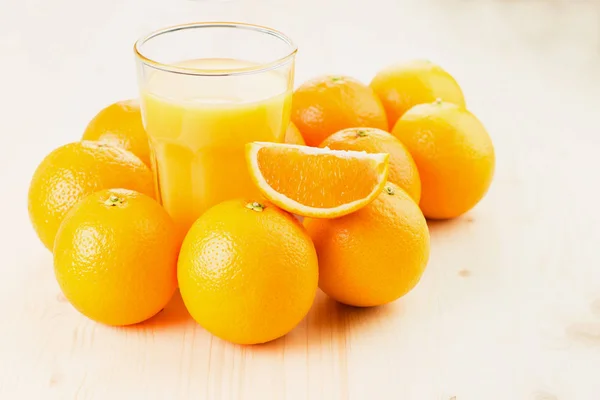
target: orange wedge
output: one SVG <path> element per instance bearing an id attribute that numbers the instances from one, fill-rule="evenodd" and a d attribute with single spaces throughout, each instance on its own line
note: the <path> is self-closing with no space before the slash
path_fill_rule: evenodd
<path id="1" fill-rule="evenodd" d="M 373 201 L 383 189 L 386 182 L 388 171 L 388 154 L 379 153 L 371 154 L 364 152 L 335 150 L 297 145 L 265 142 L 254 142 L 246 145 L 246 157 L 251 178 L 265 197 L 284 210 L 301 216 L 319 218 L 333 218 L 352 213 Z"/>

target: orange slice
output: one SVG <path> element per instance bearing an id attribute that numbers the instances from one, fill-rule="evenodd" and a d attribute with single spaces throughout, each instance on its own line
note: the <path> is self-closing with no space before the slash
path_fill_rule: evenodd
<path id="1" fill-rule="evenodd" d="M 273 203 L 285 210 L 301 216 L 320 218 L 333 218 L 352 213 L 373 201 L 383 189 L 387 179 L 389 155 L 383 153 L 369 154 L 365 152 L 336 150 L 296 145 L 265 142 L 253 142 L 246 145 L 246 156 L 250 174 L 253 181 L 263 194 Z"/>

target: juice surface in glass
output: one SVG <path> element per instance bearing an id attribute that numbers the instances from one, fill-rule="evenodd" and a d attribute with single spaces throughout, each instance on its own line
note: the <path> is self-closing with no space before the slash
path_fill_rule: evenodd
<path id="1" fill-rule="evenodd" d="M 268 71 L 252 76 L 250 80 L 247 75 L 231 76 L 212 76 L 206 79 L 191 80 L 184 75 L 157 73 L 149 78 L 141 94 L 145 127 L 149 137 L 152 150 L 160 201 L 184 233 L 206 209 L 224 200 L 239 197 L 257 198 L 258 192 L 250 180 L 245 158 L 245 144 L 252 141 L 282 142 L 290 117 L 291 90 L 288 78 L 276 71 Z M 200 59 L 184 61 L 175 65 L 216 71 L 255 67 L 253 63 L 232 59 Z"/>

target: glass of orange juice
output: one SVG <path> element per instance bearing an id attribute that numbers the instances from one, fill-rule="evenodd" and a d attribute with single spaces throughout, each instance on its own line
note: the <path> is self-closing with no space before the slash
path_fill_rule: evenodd
<path id="1" fill-rule="evenodd" d="M 156 31 L 138 40 L 135 45 L 143 122 L 149 137 L 159 200 L 184 233 L 207 208 L 224 200 L 237 197 L 253 197 L 258 194 L 250 179 L 245 160 L 245 144 L 252 141 L 282 142 L 290 117 L 296 46 L 286 35 L 266 27 L 241 23 L 219 23 L 185 24 Z"/>

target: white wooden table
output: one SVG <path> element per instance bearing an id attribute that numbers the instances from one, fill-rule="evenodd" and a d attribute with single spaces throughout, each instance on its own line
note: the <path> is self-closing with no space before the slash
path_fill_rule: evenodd
<path id="1" fill-rule="evenodd" d="M 108 0 L 92 2 L 73 0 L 2 0 L 0 7 L 0 253 L 0 399 L 361 399 L 472 400 L 493 399 L 600 400 L 600 178 L 600 3 L 595 1 L 321 0 L 200 1 L 170 0 Z M 389 306 L 361 311 L 340 306 L 320 294 L 309 316 L 289 336 L 263 346 L 239 347 L 214 338 L 190 320 L 179 299 L 157 318 L 137 327 L 113 329 L 85 320 L 66 302 L 54 280 L 51 256 L 39 243 L 28 223 L 26 200 L 29 179 L 40 159 L 55 147 L 79 138 L 88 120 L 105 104 L 137 95 L 131 44 L 139 35 L 154 28 L 187 21 L 225 19 L 252 22 L 280 28 L 299 43 L 297 83 L 322 72 L 348 73 L 367 82 L 381 66 L 398 60 L 425 57 L 442 64 L 463 86 L 470 109 L 486 123 L 497 149 L 497 175 L 488 196 L 470 213 L 455 221 L 431 224 L 432 258 L 421 283 L 411 294 Z"/>

